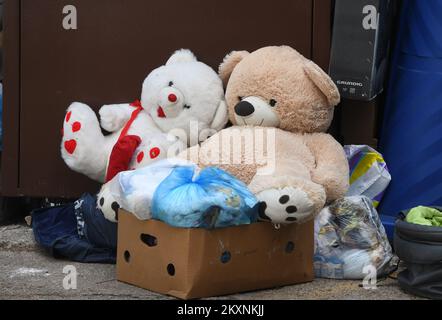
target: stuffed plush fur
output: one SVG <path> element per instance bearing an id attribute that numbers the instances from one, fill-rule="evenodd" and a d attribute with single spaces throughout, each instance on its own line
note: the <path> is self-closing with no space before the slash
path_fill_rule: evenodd
<path id="1" fill-rule="evenodd" d="M 68 108 L 63 127 L 64 134 L 61 146 L 61 153 L 64 160 L 70 168 L 100 182 L 104 182 L 110 179 L 120 171 L 141 167 L 159 159 L 176 154 L 186 146 L 192 146 L 202 141 L 215 132 L 223 128 L 227 121 L 227 111 L 221 78 L 208 66 L 198 61 L 190 50 L 179 50 L 170 57 L 166 64 L 151 72 L 143 83 L 141 103 L 105 105 L 99 110 L 100 122 L 91 108 L 84 104 L 75 102 Z M 103 136 L 102 129 L 112 134 Z"/>
<path id="2" fill-rule="evenodd" d="M 252 53 L 242 51 L 234 52 L 227 56 L 220 67 L 219 74 L 227 86 L 226 97 L 230 119 L 235 126 L 221 131 L 204 142 L 200 147 L 196 146 L 189 149 L 180 156 L 193 160 L 201 166 L 217 165 L 243 180 L 262 202 L 260 215 L 263 220 L 269 220 L 275 223 L 300 223 L 312 218 L 324 207 L 325 203 L 344 196 L 348 188 L 349 172 L 348 164 L 342 147 L 333 137 L 325 133 L 332 121 L 334 108 L 340 101 L 338 90 L 330 78 L 315 64 L 289 46 L 263 48 Z"/>

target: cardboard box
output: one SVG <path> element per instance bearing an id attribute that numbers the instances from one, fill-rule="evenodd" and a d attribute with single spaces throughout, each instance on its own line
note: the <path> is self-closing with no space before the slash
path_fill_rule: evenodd
<path id="1" fill-rule="evenodd" d="M 156 220 L 142 221 L 121 209 L 119 216 L 117 265 L 117 279 L 152 291 L 185 299 L 208 297 L 282 286 L 312 281 L 314 277 L 313 264 L 314 237 L 313 232 L 313 221 L 300 225 L 293 224 L 276 229 L 270 223 L 262 222 L 250 225 L 213 230 L 197 229 L 184 229 L 174 228 Z"/>

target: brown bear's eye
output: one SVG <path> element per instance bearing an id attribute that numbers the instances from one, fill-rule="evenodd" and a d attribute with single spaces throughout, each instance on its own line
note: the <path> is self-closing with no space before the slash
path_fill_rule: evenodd
<path id="1" fill-rule="evenodd" d="M 171 81 L 170 80 L 169 85 L 170 87 L 174 85 L 175 84 Z"/>
<path id="2" fill-rule="evenodd" d="M 241 101 L 243 100 L 243 97 L 242 96 L 238 96 L 238 100 Z"/>
<path id="3" fill-rule="evenodd" d="M 271 99 L 269 103 L 271 107 L 272 105 L 272 107 L 276 106 L 277 102 L 276 100 L 272 99 Z"/>

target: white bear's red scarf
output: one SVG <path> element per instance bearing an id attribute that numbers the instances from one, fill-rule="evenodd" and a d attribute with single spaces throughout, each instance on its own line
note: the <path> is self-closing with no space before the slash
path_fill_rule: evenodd
<path id="1" fill-rule="evenodd" d="M 143 109 L 141 102 L 138 100 L 129 105 L 135 108 L 135 109 L 132 113 L 130 118 L 123 128 L 117 141 L 113 148 L 110 156 L 109 161 L 108 167 L 106 173 L 106 182 L 110 181 L 114 177 L 120 172 L 128 170 L 130 162 L 136 150 L 141 142 L 141 138 L 136 135 L 128 135 L 128 130 L 129 132 L 131 126 L 138 116 Z"/>

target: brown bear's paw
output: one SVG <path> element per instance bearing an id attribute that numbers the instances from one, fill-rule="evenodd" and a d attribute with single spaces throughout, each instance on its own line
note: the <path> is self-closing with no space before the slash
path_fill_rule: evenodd
<path id="1" fill-rule="evenodd" d="M 283 188 L 273 188 L 264 190 L 257 194 L 257 198 L 261 203 L 259 212 L 259 216 L 261 220 L 269 221 L 275 224 L 279 224 L 302 223 L 311 219 L 313 219 L 317 212 L 318 205 L 310 195 L 299 187 L 285 187 Z"/>

